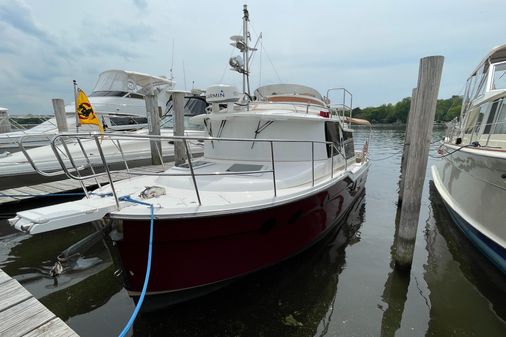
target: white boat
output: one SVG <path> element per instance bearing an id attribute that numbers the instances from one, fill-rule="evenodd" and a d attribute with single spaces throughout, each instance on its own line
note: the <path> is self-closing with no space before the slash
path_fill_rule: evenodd
<path id="1" fill-rule="evenodd" d="M 17 229 L 33 235 L 106 217 L 113 220 L 113 237 L 117 242 L 122 262 L 127 290 L 135 298 L 141 294 L 146 272 L 148 247 L 152 247 L 151 277 L 147 287 L 148 300 L 144 302 L 148 309 L 201 295 L 232 280 L 283 261 L 313 245 L 336 229 L 364 188 L 369 167 L 367 151 L 355 152 L 353 132 L 344 115 L 351 112 L 351 106 L 332 105 L 313 88 L 291 84 L 261 86 L 251 95 L 244 95 L 233 87 L 224 85 L 211 86 L 205 93 L 213 108 L 210 114 L 194 117 L 205 125 L 208 137 L 204 137 L 204 156 L 198 159 L 190 158 L 186 164 L 173 167 L 160 174 L 143 175 L 107 185 L 96 190 L 83 200 L 19 212 L 10 222 Z M 195 141 L 195 137 L 163 137 L 163 141 L 186 142 Z M 235 36 L 234 41 L 248 51 L 246 28 L 243 38 Z M 154 242 L 150 242 L 150 222 L 154 220 Z M 245 27 L 249 17 L 246 7 L 244 13 Z M 340 89 L 344 96 L 350 92 Z"/>
<path id="2" fill-rule="evenodd" d="M 175 82 L 167 78 L 130 71 L 118 70 L 108 70 L 101 73 L 93 90 L 89 97 L 90 102 L 93 106 L 95 112 L 107 130 L 131 130 L 146 126 L 147 121 L 144 97 L 147 93 L 153 92 L 157 94 L 159 107 L 165 112 L 170 96 L 169 90 L 173 89 Z M 23 144 L 25 148 L 47 145 L 52 136 L 58 134 L 56 119 L 54 117 L 30 129 L 14 131 L 0 134 L 0 153 L 5 151 L 12 152 L 19 151 L 18 141 L 23 137 Z M 77 128 L 75 107 L 74 103 L 65 106 L 69 133 L 98 131 L 97 126 L 90 124 L 84 124 Z"/>
<path id="3" fill-rule="evenodd" d="M 439 152 L 442 158 L 436 165 L 432 166 L 432 176 L 436 187 L 456 224 L 482 253 L 486 255 L 502 272 L 506 274 L 506 101 L 506 44 L 491 50 L 468 78 L 459 122 L 450 127 Z"/>
<path id="4" fill-rule="evenodd" d="M 61 166 L 54 153 L 55 150 L 66 155 L 63 161 L 68 168 L 75 166 L 84 169 L 102 163 L 92 133 L 80 133 L 64 144 L 55 142 L 51 145 L 47 145 L 25 150 L 21 152 L 9 153 L 0 158 L 0 185 L 3 190 L 16 187 L 37 184 L 66 178 Z M 132 131 L 139 138 L 131 138 L 125 137 L 130 133 L 118 131 L 100 136 L 101 148 L 108 161 L 108 164 L 114 167 L 123 167 L 126 159 L 129 163 L 129 167 L 151 164 L 151 153 L 149 141 L 141 136 L 149 134 L 147 129 Z M 204 128 L 189 121 L 192 116 L 206 113 L 207 104 L 204 97 L 199 95 L 190 95 L 185 98 L 184 108 L 185 122 L 185 134 L 189 136 L 201 136 Z M 172 100 L 166 106 L 166 114 L 161 121 L 161 135 L 166 136 L 172 136 L 174 124 Z M 174 147 L 170 144 L 162 144 L 162 151 L 161 156 L 164 161 L 172 161 L 174 157 Z M 202 144 L 192 142 L 191 146 L 194 155 L 202 154 L 203 149 Z M 73 164 L 68 158 L 73 158 Z"/>

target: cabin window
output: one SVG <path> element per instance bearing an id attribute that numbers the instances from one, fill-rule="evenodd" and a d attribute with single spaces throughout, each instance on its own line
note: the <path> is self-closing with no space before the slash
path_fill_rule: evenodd
<path id="1" fill-rule="evenodd" d="M 332 149 L 332 145 L 328 144 L 327 147 L 327 157 L 330 158 L 332 154 L 335 156 L 339 154 L 340 148 L 339 123 L 330 121 L 331 122 L 325 122 L 325 130 L 326 142 L 332 142 L 335 146 L 333 150 Z"/>
<path id="2" fill-rule="evenodd" d="M 147 118 L 143 117 L 110 117 L 109 119 L 112 127 L 113 126 L 119 126 L 132 125 L 147 124 Z"/>
<path id="3" fill-rule="evenodd" d="M 506 63 L 495 65 L 494 70 L 492 86 L 492 90 L 502 89 L 506 89 Z"/>
<path id="4" fill-rule="evenodd" d="M 94 91 L 88 96 L 93 97 L 122 97 L 126 95 L 128 93 L 124 91 Z"/>
<path id="5" fill-rule="evenodd" d="M 498 115 L 496 120 L 495 127 L 492 132 L 495 134 L 506 134 L 506 106 L 503 101 L 502 107 Z"/>
<path id="6" fill-rule="evenodd" d="M 473 133 L 475 125 L 476 125 L 480 111 L 479 112 L 479 107 L 475 107 L 467 113 L 466 122 L 465 132 L 466 134 L 470 134 Z"/>
<path id="7" fill-rule="evenodd" d="M 203 97 L 195 96 L 191 96 L 189 97 L 185 97 L 184 106 L 184 116 L 193 116 L 206 113 L 206 108 L 208 104 Z M 173 102 L 172 97 L 166 104 L 165 111 L 165 115 L 173 115 Z"/>
<path id="8" fill-rule="evenodd" d="M 493 103 L 484 128 L 484 134 L 489 134 L 491 130 L 496 112 L 499 102 L 500 101 L 497 101 Z"/>
<path id="9" fill-rule="evenodd" d="M 185 97 L 184 106 L 184 126 L 185 130 L 203 130 L 204 126 L 191 123 L 190 118 L 194 116 L 206 113 L 207 104 L 204 98 L 197 96 L 191 96 L 189 97 Z M 175 118 L 173 114 L 173 102 L 172 97 L 166 104 L 166 111 L 161 121 L 161 128 L 174 128 L 175 124 Z"/>
<path id="10" fill-rule="evenodd" d="M 473 99 L 484 93 L 486 84 L 487 76 L 487 74 L 484 66 L 483 66 L 478 70 L 475 85 L 473 89 L 472 99 L 473 97 Z"/>
<path id="11" fill-rule="evenodd" d="M 355 154 L 354 149 L 353 132 L 351 131 L 344 131 L 343 129 L 343 142 L 345 153 L 346 160 L 354 156 Z"/>
<path id="12" fill-rule="evenodd" d="M 130 93 L 126 96 L 124 97 L 128 98 L 139 99 L 144 99 L 144 96 L 140 94 L 132 93 Z"/>

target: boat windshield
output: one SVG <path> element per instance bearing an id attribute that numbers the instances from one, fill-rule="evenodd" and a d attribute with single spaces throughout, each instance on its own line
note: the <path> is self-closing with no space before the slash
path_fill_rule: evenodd
<path id="1" fill-rule="evenodd" d="M 506 63 L 502 63 L 494 66 L 494 70 L 492 86 L 492 90 L 495 90 L 506 89 Z"/>
<path id="2" fill-rule="evenodd" d="M 133 81 L 129 81 L 126 73 L 118 71 L 106 71 L 101 73 L 93 90 L 93 93 L 89 96 L 93 96 L 97 93 L 101 93 L 96 96 L 104 96 L 104 92 L 123 92 L 136 91 L 136 85 Z"/>
<path id="3" fill-rule="evenodd" d="M 118 70 L 109 70 L 101 73 L 99 76 L 92 93 L 90 96 L 110 96 L 134 98 L 142 98 L 146 94 L 151 93 L 154 88 L 162 90 L 168 88 L 172 85 L 172 81 L 162 77 L 158 77 L 134 72 Z"/>
<path id="4" fill-rule="evenodd" d="M 190 123 L 190 117 L 206 113 L 207 103 L 203 97 L 195 96 L 190 97 L 185 97 L 184 108 L 184 124 L 185 130 L 189 129 L 192 130 L 202 130 L 203 126 Z M 166 108 L 166 112 L 162 119 L 160 124 L 162 128 L 173 128 L 175 123 L 173 112 L 173 101 L 171 98 L 167 103 Z"/>

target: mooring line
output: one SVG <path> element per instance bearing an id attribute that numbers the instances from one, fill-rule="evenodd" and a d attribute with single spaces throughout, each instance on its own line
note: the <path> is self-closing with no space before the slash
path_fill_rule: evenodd
<path id="1" fill-rule="evenodd" d="M 150 206 L 150 232 L 149 237 L 148 258 L 145 277 L 143 286 L 142 291 L 136 306 L 128 322 L 121 332 L 119 337 L 124 337 L 128 333 L 134 322 L 143 303 L 144 299 L 146 293 L 150 275 L 152 256 L 153 233 L 154 221 L 154 205 L 149 203 L 134 199 L 129 196 L 124 196 L 119 198 L 120 201 L 126 201 L 143 205 Z"/>

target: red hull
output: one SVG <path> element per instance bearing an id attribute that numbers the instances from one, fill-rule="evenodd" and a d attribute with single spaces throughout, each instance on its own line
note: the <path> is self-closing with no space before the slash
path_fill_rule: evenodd
<path id="1" fill-rule="evenodd" d="M 148 294 L 164 293 L 218 283 L 244 275 L 280 262 L 311 246 L 337 225 L 364 186 L 367 173 L 365 171 L 358 184 L 353 185 L 346 181 L 340 181 L 326 190 L 291 203 L 249 212 L 229 214 L 209 217 L 199 217 L 177 220 L 155 220 L 152 266 L 148 290 Z M 135 293 L 142 289 L 146 267 L 148 245 L 149 221 L 123 220 L 123 239 L 117 242 L 125 271 L 126 289 Z"/>

